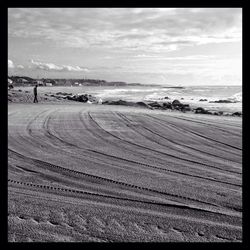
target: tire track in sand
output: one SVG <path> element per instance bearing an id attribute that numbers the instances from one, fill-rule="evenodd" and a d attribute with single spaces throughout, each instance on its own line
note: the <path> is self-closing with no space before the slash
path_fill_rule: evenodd
<path id="1" fill-rule="evenodd" d="M 222 170 L 227 172 L 236 173 L 238 174 L 238 172 L 227 170 L 222 169 L 214 166 L 210 165 L 197 161 L 195 161 L 187 159 L 170 154 L 150 148 L 147 147 L 130 141 L 128 141 L 119 137 L 120 136 L 115 135 L 112 133 L 106 130 L 95 121 L 92 117 L 88 111 L 88 114 L 90 118 L 96 126 L 110 135 L 116 138 L 121 141 L 138 147 L 149 150 L 149 151 L 154 152 L 177 159 L 182 161 L 191 163 L 201 165 L 203 166 L 212 168 Z"/>
<path id="2" fill-rule="evenodd" d="M 147 191 L 148 192 L 167 196 L 183 200 L 186 200 L 199 203 L 208 205 L 218 207 L 218 205 L 213 203 L 207 202 L 197 199 L 184 196 L 176 194 L 174 194 L 164 191 L 162 191 L 150 188 L 143 187 L 136 185 L 126 183 L 109 179 L 102 177 L 73 170 L 69 169 L 40 160 L 31 158 L 20 154 L 10 149 L 8 150 L 17 155 L 18 155 L 22 158 L 27 159 L 37 164 L 48 167 L 49 169 L 56 170 L 60 170 L 59 173 L 71 173 L 86 177 L 93 179 L 97 179 L 107 183 L 110 183 L 115 184 L 119 186 L 122 186 L 130 188 L 137 190 Z M 235 207 L 236 211 L 238 211 L 237 207 L 236 209 Z"/>
<path id="3" fill-rule="evenodd" d="M 194 151 L 205 154 L 206 155 L 210 155 L 219 159 L 232 163 L 238 163 L 233 161 L 211 153 L 200 150 L 184 144 L 179 143 L 176 141 L 170 139 L 146 127 L 141 124 L 139 126 L 162 139 L 164 139 L 168 142 L 170 142 L 174 145 L 177 145 L 188 148 Z M 154 138 L 145 136 L 145 135 L 137 130 L 134 126 L 130 126 L 128 125 L 130 129 L 132 129 L 136 132 L 140 134 L 146 138 L 150 140 L 152 140 L 158 144 L 166 147 L 166 145 L 158 142 L 157 140 L 153 140 L 153 139 Z M 132 123 L 130 119 L 126 116 L 125 115 L 118 112 L 115 113 L 125 121 L 131 124 Z M 188 154 L 188 153 L 184 151 L 183 153 Z M 175 149 L 174 147 L 171 148 Z M 240 172 L 239 174 L 241 174 Z"/>

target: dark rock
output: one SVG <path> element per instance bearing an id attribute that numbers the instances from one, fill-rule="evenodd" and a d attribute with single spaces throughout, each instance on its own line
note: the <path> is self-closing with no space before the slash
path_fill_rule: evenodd
<path id="1" fill-rule="evenodd" d="M 96 97 L 95 97 L 91 95 L 87 95 L 88 101 L 93 102 L 97 102 L 97 101 Z"/>
<path id="2" fill-rule="evenodd" d="M 72 93 L 61 92 L 57 92 L 56 95 L 66 95 L 64 96 L 68 95 L 71 95 L 72 97 Z"/>
<path id="3" fill-rule="evenodd" d="M 224 100 L 220 100 L 216 101 L 211 101 L 208 103 L 236 103 L 236 101 Z"/>
<path id="4" fill-rule="evenodd" d="M 110 105 L 128 105 L 128 102 L 123 100 L 119 100 L 117 101 L 104 101 L 103 104 Z"/>
<path id="5" fill-rule="evenodd" d="M 17 91 L 22 92 L 22 90 L 20 89 Z"/>
<path id="6" fill-rule="evenodd" d="M 106 104 L 106 105 L 110 103 L 110 101 L 103 101 L 102 104 Z"/>
<path id="7" fill-rule="evenodd" d="M 183 105 L 179 100 L 174 100 L 172 103 L 172 107 L 177 110 L 182 110 L 183 108 L 184 103 Z"/>
<path id="8" fill-rule="evenodd" d="M 190 104 L 184 104 L 182 103 L 178 100 L 174 100 L 172 103 L 172 107 L 177 110 L 183 111 L 183 112 L 188 111 L 192 110 L 191 109 L 189 105 Z"/>
<path id="9" fill-rule="evenodd" d="M 181 100 L 184 100 L 184 98 L 181 98 Z"/>
<path id="10" fill-rule="evenodd" d="M 182 104 L 181 111 L 185 112 L 186 111 L 191 111 L 190 105 L 188 104 Z"/>
<path id="11" fill-rule="evenodd" d="M 164 99 L 171 99 L 168 97 L 164 97 Z"/>
<path id="12" fill-rule="evenodd" d="M 172 105 L 173 109 L 180 110 L 182 109 L 183 104 L 178 100 L 174 100 L 172 103 Z"/>
<path id="13" fill-rule="evenodd" d="M 120 101 L 114 101 L 110 104 L 115 105 L 127 105 L 127 102 L 123 100 L 118 100 Z"/>
<path id="14" fill-rule="evenodd" d="M 176 99 L 176 101 L 175 99 L 172 103 L 172 105 L 176 106 L 177 105 L 181 105 L 181 102 L 180 101 Z"/>
<path id="15" fill-rule="evenodd" d="M 151 102 L 153 103 L 149 103 L 148 105 L 155 108 L 161 108 L 162 106 L 157 102 Z"/>
<path id="16" fill-rule="evenodd" d="M 207 99 L 200 99 L 199 101 L 201 102 L 202 101 L 207 101 Z"/>
<path id="17" fill-rule="evenodd" d="M 86 94 L 82 95 L 79 95 L 67 96 L 67 99 L 70 100 L 81 102 L 87 102 L 88 100 L 88 98 Z"/>
<path id="18" fill-rule="evenodd" d="M 198 114 L 208 114 L 209 111 L 208 111 L 201 107 L 199 107 L 195 109 L 195 113 Z M 212 114 L 211 111 L 210 113 Z"/>
<path id="19" fill-rule="evenodd" d="M 235 112 L 231 115 L 234 116 L 242 116 L 242 112 Z"/>
<path id="20" fill-rule="evenodd" d="M 82 102 L 87 102 L 88 100 L 88 99 L 87 95 L 78 95 L 77 97 L 77 101 Z"/>
<path id="21" fill-rule="evenodd" d="M 217 111 L 219 112 L 214 112 L 213 115 L 223 115 L 223 111 Z"/>
<path id="22" fill-rule="evenodd" d="M 136 105 L 142 107 L 150 108 L 149 105 L 143 102 L 136 102 Z"/>
<path id="23" fill-rule="evenodd" d="M 171 103 L 170 102 L 167 102 L 163 103 L 163 108 L 168 109 L 172 109 L 173 108 Z"/>
<path id="24" fill-rule="evenodd" d="M 74 96 L 67 96 L 66 98 L 69 100 L 76 100 L 72 97 Z"/>

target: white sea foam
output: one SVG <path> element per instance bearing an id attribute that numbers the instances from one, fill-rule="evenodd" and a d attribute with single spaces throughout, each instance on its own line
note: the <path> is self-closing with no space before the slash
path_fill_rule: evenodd
<path id="1" fill-rule="evenodd" d="M 239 92 L 235 94 L 228 98 L 230 100 L 235 101 L 242 102 L 242 92 Z"/>
<path id="2" fill-rule="evenodd" d="M 225 86 L 216 87 L 212 86 L 187 87 L 184 89 L 170 89 L 154 87 L 140 86 L 135 87 L 119 87 L 91 88 L 87 91 L 92 95 L 103 100 L 117 100 L 121 99 L 127 101 L 148 101 L 167 102 L 171 102 L 176 99 L 180 100 L 181 102 L 189 104 L 195 106 L 201 106 L 207 108 L 219 108 L 222 110 L 231 109 L 237 111 L 241 110 L 242 102 L 242 94 L 240 86 L 229 87 Z M 229 100 L 234 103 L 211 103 L 219 100 Z M 200 102 L 200 99 L 207 99 L 207 101 Z"/>
<path id="3" fill-rule="evenodd" d="M 164 92 L 152 92 L 154 93 L 145 96 L 144 99 L 146 101 L 157 101 L 162 100 L 166 97 L 166 93 Z"/>

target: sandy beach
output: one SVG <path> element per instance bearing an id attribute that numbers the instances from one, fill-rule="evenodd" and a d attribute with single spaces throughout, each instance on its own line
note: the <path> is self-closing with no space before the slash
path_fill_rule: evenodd
<path id="1" fill-rule="evenodd" d="M 59 242 L 63 241 L 76 242 L 242 242 L 242 117 L 201 115 L 164 110 L 150 110 L 145 108 L 81 103 L 65 100 L 54 99 L 43 93 L 38 104 L 32 104 L 32 98 L 15 96 L 8 106 L 8 237 L 10 242 Z"/>

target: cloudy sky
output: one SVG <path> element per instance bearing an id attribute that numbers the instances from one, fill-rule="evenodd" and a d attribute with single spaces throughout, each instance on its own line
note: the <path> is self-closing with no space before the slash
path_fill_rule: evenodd
<path id="1" fill-rule="evenodd" d="M 190 85 L 204 84 L 229 85 L 241 85 L 242 81 L 242 9 L 238 8 L 189 8 L 72 8 L 52 8 L 48 9 L 42 8 L 37 9 L 29 8 L 9 8 L 8 13 L 8 63 L 9 75 L 24 75 L 33 77 L 76 78 L 87 78 L 102 79 L 110 81 L 123 81 L 130 82 Z"/>

